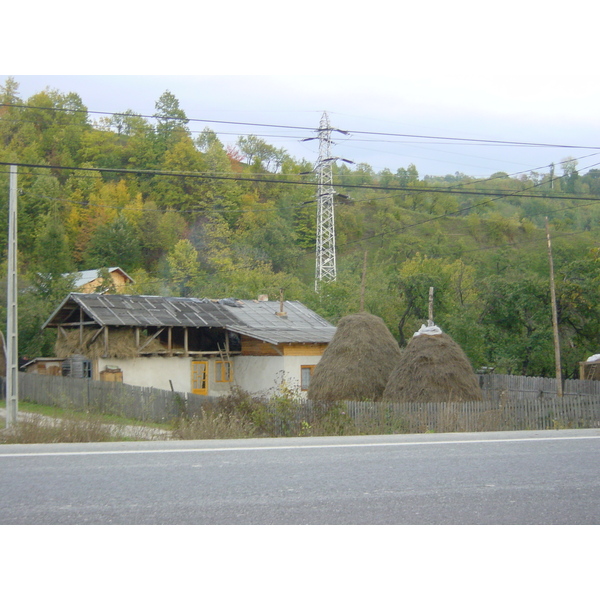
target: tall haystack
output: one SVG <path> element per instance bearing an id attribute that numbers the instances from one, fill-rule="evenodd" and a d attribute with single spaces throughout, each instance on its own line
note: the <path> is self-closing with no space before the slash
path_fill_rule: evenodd
<path id="1" fill-rule="evenodd" d="M 390 377 L 382 399 L 387 402 L 457 402 L 483 400 L 478 380 L 466 355 L 457 343 L 449 336 L 441 332 L 437 335 L 419 334 L 411 339 L 402 353 L 402 360 L 398 362 Z"/>
<path id="2" fill-rule="evenodd" d="M 343 400 L 381 400 L 387 381 L 393 369 L 400 360 L 401 352 L 398 344 L 381 318 L 364 312 L 343 317 L 338 323 L 336 333 L 313 372 L 308 391 L 308 398 L 318 404 L 325 406 Z"/>

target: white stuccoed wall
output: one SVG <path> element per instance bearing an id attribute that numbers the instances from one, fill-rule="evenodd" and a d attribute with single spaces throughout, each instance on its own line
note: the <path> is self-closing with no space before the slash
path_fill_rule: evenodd
<path id="1" fill-rule="evenodd" d="M 174 391 L 191 392 L 191 384 L 192 360 L 198 360 L 190 357 L 166 357 L 154 356 L 129 359 L 98 359 L 98 373 L 108 366 L 119 367 L 123 373 L 123 382 L 130 385 L 170 390 L 172 381 Z M 251 394 L 267 394 L 276 388 L 284 376 L 287 383 L 293 387 L 299 386 L 301 365 L 317 365 L 321 356 L 291 356 L 271 357 L 233 356 L 232 360 L 233 364 L 234 384 Z M 229 394 L 232 384 L 215 382 L 215 358 L 210 358 L 209 363 L 209 374 L 208 395 L 216 396 Z"/>

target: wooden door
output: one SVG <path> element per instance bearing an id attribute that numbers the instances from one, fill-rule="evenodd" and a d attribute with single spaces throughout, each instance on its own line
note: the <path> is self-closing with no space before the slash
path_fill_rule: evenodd
<path id="1" fill-rule="evenodd" d="M 203 395 L 208 395 L 208 361 L 192 361 L 192 393 Z"/>

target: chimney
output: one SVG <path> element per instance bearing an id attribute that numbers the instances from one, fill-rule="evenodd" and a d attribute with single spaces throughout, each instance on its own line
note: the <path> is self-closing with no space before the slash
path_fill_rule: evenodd
<path id="1" fill-rule="evenodd" d="M 284 311 L 284 302 L 283 293 L 284 291 L 282 287 L 280 290 L 280 308 L 279 312 L 275 312 L 276 316 L 287 319 L 287 312 Z"/>

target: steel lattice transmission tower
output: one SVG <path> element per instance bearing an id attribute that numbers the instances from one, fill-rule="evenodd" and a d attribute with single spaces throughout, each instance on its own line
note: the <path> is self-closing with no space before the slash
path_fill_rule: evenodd
<path id="1" fill-rule="evenodd" d="M 301 141 L 319 140 L 319 158 L 312 172 L 316 172 L 318 177 L 317 200 L 317 225 L 316 258 L 315 289 L 318 293 L 321 281 L 335 281 L 336 277 L 335 223 L 334 214 L 334 201 L 335 193 L 332 184 L 332 163 L 338 160 L 353 164 L 353 161 L 330 156 L 332 143 L 331 135 L 334 130 L 348 136 L 348 132 L 337 129 L 332 129 L 330 125 L 328 115 L 324 112 L 321 119 L 317 138 L 307 138 Z"/>
<path id="2" fill-rule="evenodd" d="M 332 143 L 331 136 L 332 130 L 327 113 L 323 112 L 318 131 L 319 147 L 319 158 L 316 167 L 318 178 L 317 203 L 317 224 L 316 257 L 315 291 L 319 291 L 319 286 L 322 281 L 336 281 L 336 267 L 334 199 L 335 194 L 332 184 L 332 163 L 338 159 L 331 156 L 331 147 Z M 347 133 L 340 130 L 335 130 L 345 134 Z"/>

